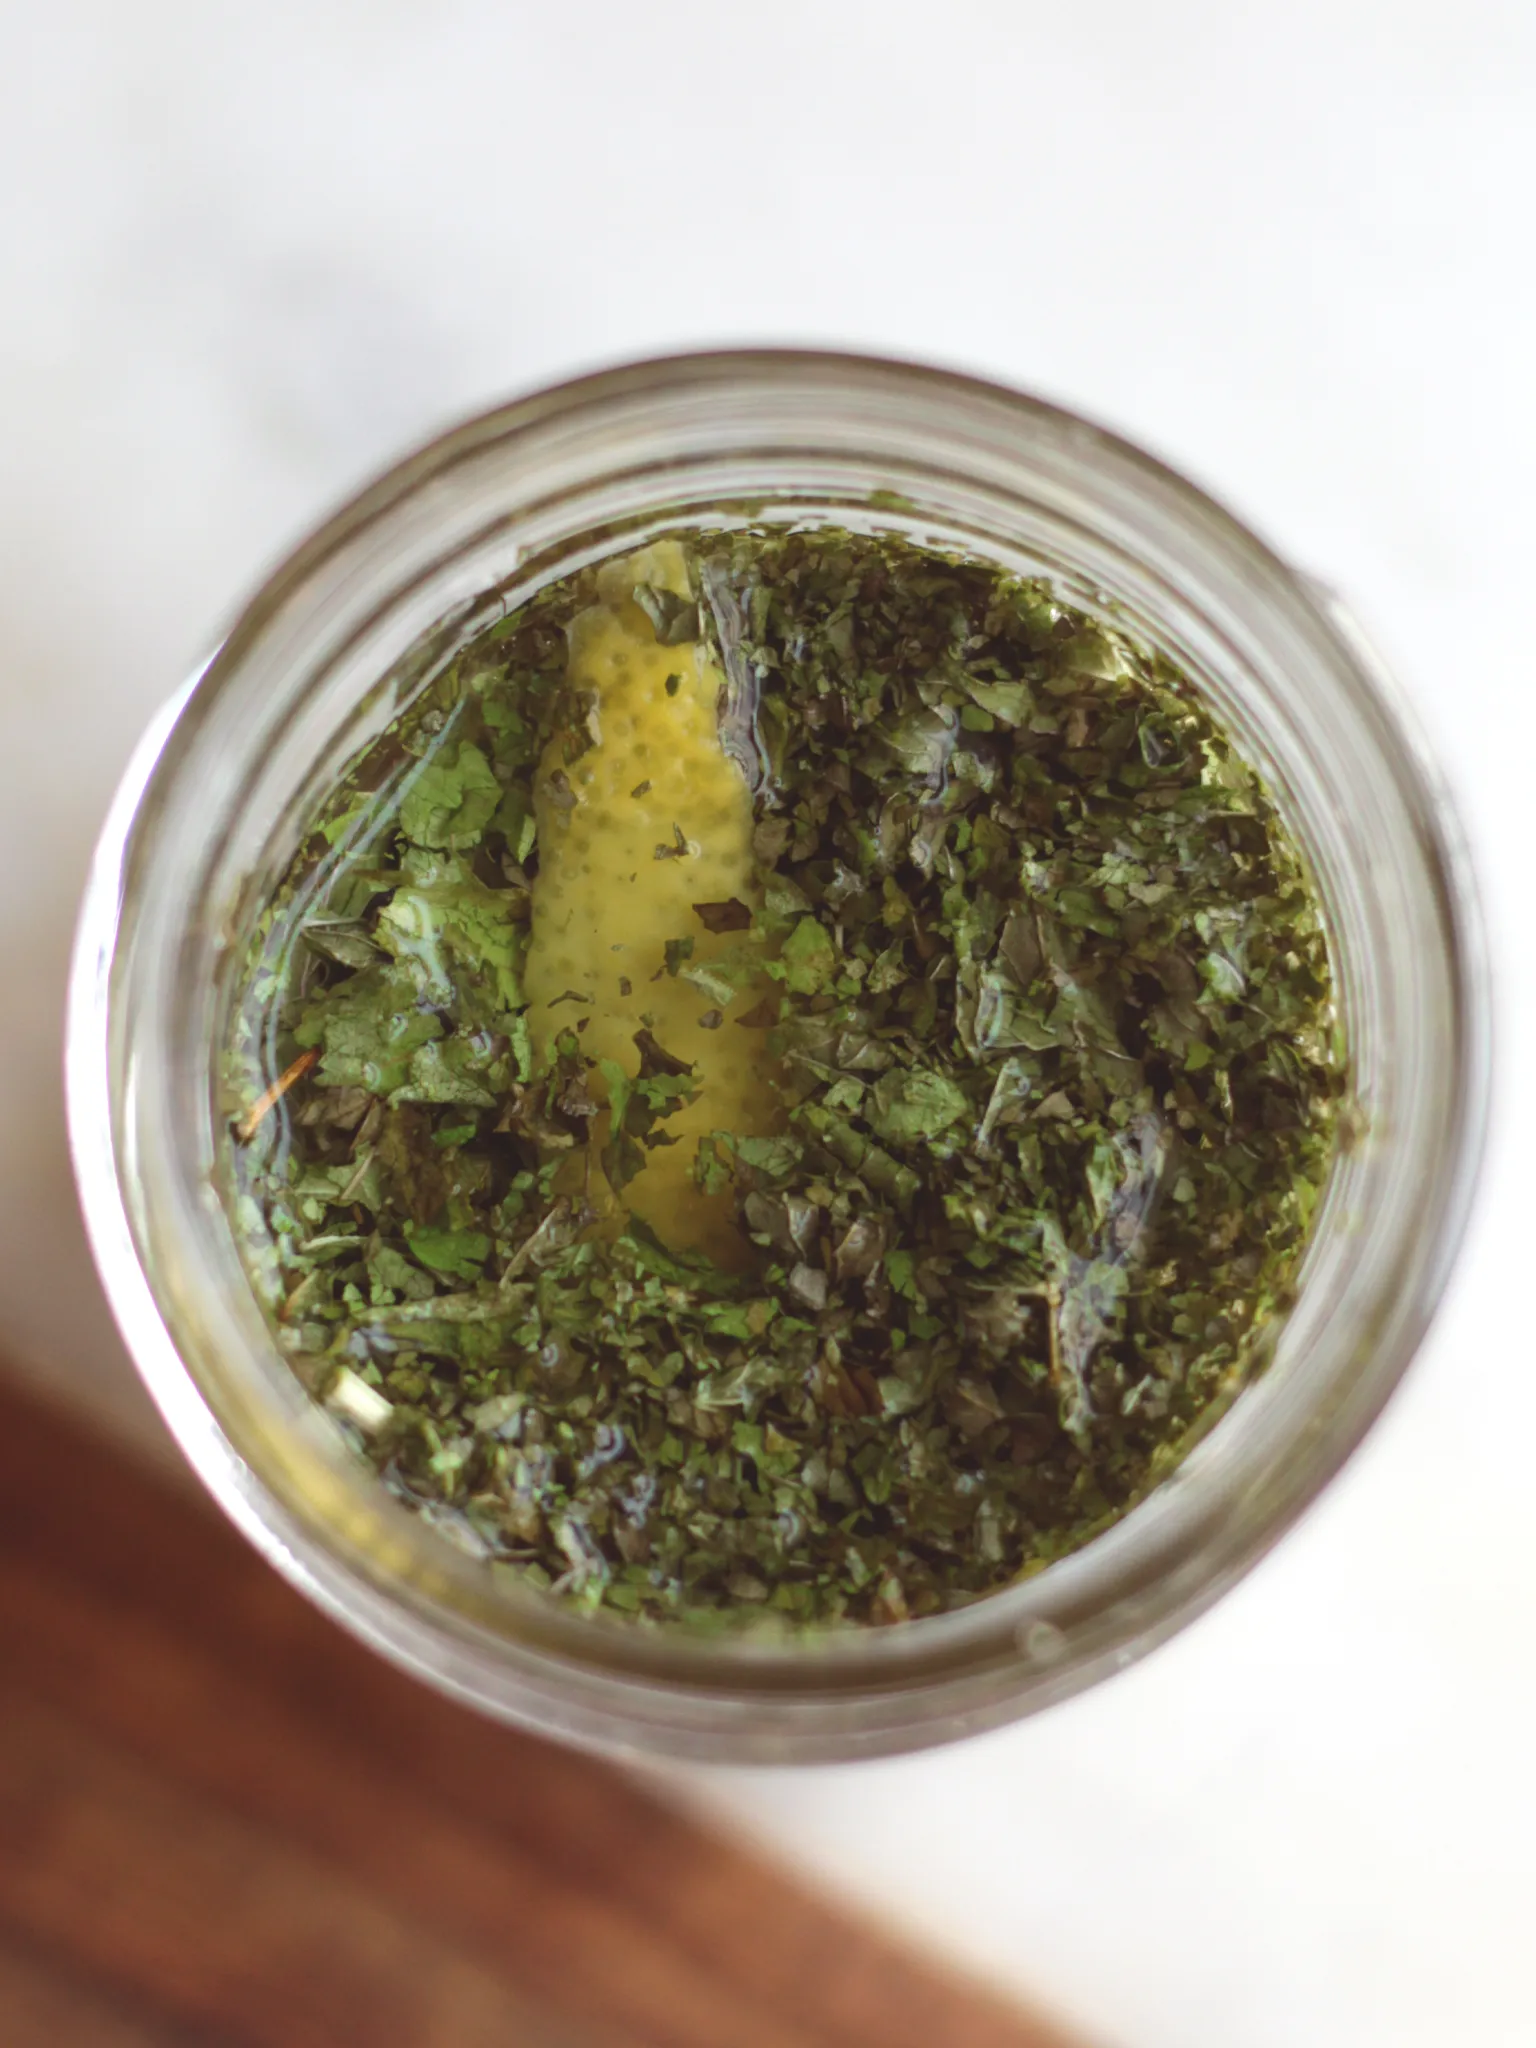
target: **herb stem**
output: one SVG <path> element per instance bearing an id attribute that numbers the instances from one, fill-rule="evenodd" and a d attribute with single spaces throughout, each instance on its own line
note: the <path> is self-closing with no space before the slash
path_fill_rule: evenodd
<path id="1" fill-rule="evenodd" d="M 249 1144 L 265 1119 L 295 1084 L 306 1076 L 318 1063 L 321 1055 L 318 1049 L 310 1049 L 300 1054 L 262 1094 L 235 1127 L 236 1140 L 243 1145 Z"/>
<path id="2" fill-rule="evenodd" d="M 336 1197 L 337 1206 L 345 1206 L 352 1201 L 364 1185 L 375 1155 L 375 1146 L 369 1145 L 364 1147 L 352 1175 Z"/>
<path id="3" fill-rule="evenodd" d="M 1059 1285 L 1053 1280 L 1044 1290 L 1047 1309 L 1048 1343 L 1049 1347 L 1049 1376 L 1052 1386 L 1059 1389 L 1062 1382 L 1062 1368 L 1059 1325 L 1062 1297 Z"/>

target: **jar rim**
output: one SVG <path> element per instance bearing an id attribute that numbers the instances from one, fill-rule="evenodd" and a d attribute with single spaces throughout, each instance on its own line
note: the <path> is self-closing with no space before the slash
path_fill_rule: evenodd
<path id="1" fill-rule="evenodd" d="M 1430 755 L 1398 693 L 1338 602 L 1285 564 L 1219 503 L 1145 450 L 1046 401 L 949 370 L 865 356 L 806 350 L 717 350 L 618 365 L 513 400 L 435 436 L 345 503 L 265 581 L 216 654 L 145 734 L 105 823 L 82 910 L 70 991 L 67 1068 L 71 1139 L 86 1221 L 109 1297 L 150 1392 L 215 1498 L 280 1569 L 375 1646 L 434 1682 L 507 1718 L 597 1744 L 745 1757 L 865 1755 L 947 1738 L 1062 1698 L 1174 1632 L 1256 1562 L 1345 1460 L 1393 1389 L 1427 1325 L 1466 1223 L 1482 1140 L 1489 1072 L 1487 970 L 1469 856 Z M 200 900 L 197 887 L 230 881 L 231 847 L 196 819 L 221 709 L 298 662 L 345 664 L 365 672 L 377 619 L 356 593 L 396 550 L 395 607 L 415 585 L 397 572 L 401 555 L 443 617 L 438 558 L 477 567 L 582 492 L 582 463 L 607 462 L 604 478 L 678 481 L 667 444 L 691 415 L 725 436 L 738 470 L 809 459 L 812 443 L 837 453 L 907 434 L 892 472 L 914 482 L 958 475 L 944 517 L 964 528 L 955 505 L 1009 505 L 1009 463 L 1049 490 L 1066 551 L 1084 520 L 1142 537 L 1152 595 L 1222 566 L 1221 604 L 1268 603 L 1259 625 L 1223 616 L 1212 648 L 1281 634 L 1327 678 L 1326 712 L 1377 770 L 1402 862 L 1420 861 L 1410 894 L 1438 947 L 1401 973 L 1423 979 L 1426 1034 L 1451 1052 L 1412 1166 L 1425 1180 L 1415 1247 L 1374 1339 L 1318 1379 L 1304 1414 L 1261 1378 L 1181 1465 L 1103 1534 L 1038 1575 L 943 1616 L 791 1646 L 733 1635 L 702 1644 L 534 1607 L 506 1634 L 507 1600 L 392 1502 L 386 1566 L 344 1539 L 360 1511 L 307 1394 L 285 1401 L 265 1361 L 215 1359 L 219 1347 L 258 1345 L 256 1325 L 167 1255 L 167 1235 L 195 1248 L 216 1225 L 203 1158 L 165 1158 L 188 1077 L 168 1075 L 169 997 L 194 956 L 206 970 L 231 899 Z M 1244 1405 L 1277 1439 L 1241 1471 L 1247 1497 L 1235 1506 L 1216 1472 Z M 548 472 L 515 510 L 453 495 L 476 468 L 532 470 Z M 456 601 L 473 600 L 473 576 L 459 577 Z M 384 1494 L 372 1472 L 358 1467 L 359 1487 Z"/>

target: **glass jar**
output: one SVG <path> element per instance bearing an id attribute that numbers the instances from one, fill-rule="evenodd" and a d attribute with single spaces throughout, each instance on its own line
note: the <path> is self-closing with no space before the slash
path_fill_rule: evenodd
<path id="1" fill-rule="evenodd" d="M 1356 1445 L 1404 1370 L 1440 1294 L 1464 1224 L 1479 1146 L 1487 1071 L 1484 966 L 1467 860 L 1434 769 L 1387 681 L 1335 603 L 1197 489 L 1115 436 L 1028 396 L 924 368 L 836 355 L 725 352 L 635 364 L 537 394 L 462 425 L 404 461 L 331 519 L 260 590 L 213 659 L 146 735 L 106 823 L 82 915 L 69 1020 L 68 1081 L 76 1167 L 97 1259 L 127 1342 L 166 1420 L 214 1497 L 281 1571 L 358 1636 L 447 1692 L 526 1727 L 608 1749 L 729 1760 L 805 1760 L 891 1753 L 987 1728 L 1066 1696 L 1142 1654 L 1212 1602 L 1275 1541 Z M 892 529 L 1050 579 L 1064 598 L 1159 647 L 1188 674 L 1261 771 L 1314 869 L 1326 909 L 1357 1105 L 1271 1365 L 1159 1487 L 1113 1528 L 1042 1574 L 947 1615 L 790 1645 L 680 1638 L 570 1613 L 530 1590 L 508 1589 L 393 1500 L 290 1373 L 248 1287 L 216 1188 L 216 1068 L 239 960 L 257 913 L 331 784 L 410 698 L 404 658 L 447 653 L 548 580 L 668 529 L 755 517 Z"/>

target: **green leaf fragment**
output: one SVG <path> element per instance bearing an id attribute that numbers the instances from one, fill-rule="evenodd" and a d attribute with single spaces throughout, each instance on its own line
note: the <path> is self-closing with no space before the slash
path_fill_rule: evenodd
<path id="1" fill-rule="evenodd" d="M 502 800 L 502 789 L 483 752 L 469 741 L 460 742 L 453 763 L 430 755 L 411 779 L 400 804 L 400 826 L 406 837 L 420 847 L 452 849 L 467 848 L 478 842 Z"/>

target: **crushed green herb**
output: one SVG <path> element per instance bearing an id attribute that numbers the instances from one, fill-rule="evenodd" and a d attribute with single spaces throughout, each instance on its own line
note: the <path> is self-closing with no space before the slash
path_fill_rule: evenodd
<path id="1" fill-rule="evenodd" d="M 752 530 L 687 539 L 690 596 L 652 580 L 632 587 L 658 644 L 719 665 L 719 741 L 751 789 L 757 899 L 700 900 L 666 944 L 660 986 L 683 987 L 714 1047 L 766 1032 L 773 1116 L 691 1142 L 691 1185 L 726 1208 L 746 1256 L 717 1264 L 624 1214 L 599 1226 L 596 1184 L 621 1204 L 701 1085 L 639 1010 L 628 1061 L 583 1050 L 595 998 L 575 985 L 547 1004 L 541 1044 L 524 980 L 546 820 L 572 812 L 594 707 L 571 686 L 567 631 L 595 600 L 592 572 L 554 585 L 461 649 L 339 787 L 267 908 L 242 981 L 229 1064 L 228 1202 L 252 1280 L 293 1367 L 396 1494 L 461 1546 L 579 1604 L 651 1621 L 896 1622 L 965 1604 L 1083 1544 L 1152 1487 L 1264 1361 L 1287 1306 L 1333 1153 L 1346 1072 L 1316 891 L 1267 794 L 1177 669 L 1034 583 L 881 536 Z M 619 888 L 698 853 L 678 823 Z"/>

